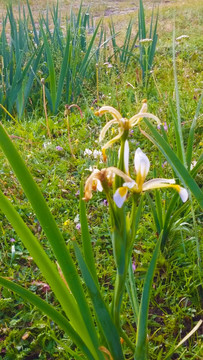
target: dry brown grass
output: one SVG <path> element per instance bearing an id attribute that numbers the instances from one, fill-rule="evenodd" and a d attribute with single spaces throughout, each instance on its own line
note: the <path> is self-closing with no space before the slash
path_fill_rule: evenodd
<path id="1" fill-rule="evenodd" d="M 132 1 L 120 0 L 119 1 L 109 0 L 102 1 L 94 0 L 90 1 L 84 0 L 82 5 L 86 8 L 90 8 L 92 14 L 96 17 L 118 17 L 120 22 L 120 17 L 126 17 L 126 15 L 130 14 L 132 15 L 136 13 L 139 6 L 139 0 Z M 177 9 L 175 10 L 200 6 L 202 0 L 159 0 L 149 1 L 143 0 L 145 8 L 150 9 L 155 5 L 159 5 L 161 13 L 163 9 Z M 38 17 L 40 13 L 46 12 L 47 6 L 51 7 L 52 5 L 57 3 L 57 0 L 47 1 L 49 0 L 29 0 L 30 5 L 32 9 L 34 15 Z M 62 10 L 62 15 L 63 17 L 69 14 L 71 8 L 78 9 L 80 5 L 81 0 L 59 0 L 59 5 Z M 8 3 L 12 3 L 14 9 L 17 15 L 18 11 L 18 0 L 11 0 L 10 2 L 7 0 L 0 0 L 0 13 L 3 14 L 6 12 L 6 7 Z M 26 0 L 21 0 L 20 2 L 21 6 L 26 4 Z"/>
<path id="2" fill-rule="evenodd" d="M 159 6 L 159 31 L 166 35 L 172 32 L 174 13 L 178 22 L 181 21 L 182 31 L 187 30 L 191 31 L 191 22 L 196 32 L 201 31 L 201 15 L 203 18 L 203 4 L 202 0 L 157 0 L 151 1 L 143 0 L 144 5 L 146 12 L 146 19 L 150 20 L 152 5 Z M 121 31 L 120 38 L 122 42 L 122 34 L 124 34 L 127 26 L 132 16 L 137 23 L 137 12 L 139 5 L 139 0 L 130 1 L 122 0 L 117 1 L 111 0 L 106 0 L 102 1 L 94 0 L 91 1 L 83 0 L 83 8 L 90 8 L 91 13 L 94 17 L 96 22 L 98 18 L 104 17 L 104 23 L 108 23 L 111 17 L 116 25 L 116 31 Z M 52 4 L 56 4 L 58 0 L 47 1 L 49 0 L 29 0 L 33 15 L 37 22 L 40 15 L 46 14 L 47 6 L 52 7 Z M 81 0 L 59 0 L 59 5 L 61 12 L 62 21 L 65 20 L 66 16 L 69 16 L 71 8 L 77 13 Z M 6 10 L 7 0 L 0 0 L 0 14 L 5 14 Z M 18 15 L 18 0 L 12 0 L 11 2 L 13 6 L 14 14 Z M 26 0 L 21 0 L 20 5 L 26 5 Z"/>

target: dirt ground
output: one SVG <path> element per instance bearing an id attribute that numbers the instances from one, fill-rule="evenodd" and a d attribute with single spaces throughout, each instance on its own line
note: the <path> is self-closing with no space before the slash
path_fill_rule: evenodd
<path id="1" fill-rule="evenodd" d="M 102 1 L 94 0 L 90 1 L 84 0 L 83 5 L 84 8 L 90 8 L 92 14 L 96 17 L 126 16 L 128 14 L 133 14 L 133 12 L 137 12 L 139 5 L 139 0 L 130 1 L 128 0 L 116 0 L 118 1 L 110 0 L 106 0 Z M 143 0 L 144 6 L 149 9 L 155 6 L 159 5 L 159 8 L 166 7 L 182 6 L 191 2 L 191 0 L 161 0 L 147 1 Z M 29 3 L 32 9 L 33 14 L 37 19 L 40 14 L 46 13 L 47 5 L 52 9 L 52 4 L 57 4 L 57 0 L 50 1 L 46 0 L 29 0 Z M 81 0 L 58 0 L 59 6 L 61 10 L 62 19 L 69 15 L 71 8 L 77 11 L 80 5 Z M 0 0 L 0 15 L 4 15 L 6 11 L 6 6 L 10 3 L 12 4 L 16 14 L 18 13 L 18 0 Z M 26 5 L 26 0 L 21 0 L 19 5 Z M 194 0 L 193 3 L 197 2 L 202 0 Z"/>
<path id="2" fill-rule="evenodd" d="M 95 24 L 102 16 L 104 20 L 104 23 L 108 23 L 109 19 L 113 18 L 113 21 L 116 26 L 116 31 L 121 32 L 121 38 L 129 22 L 130 18 L 134 18 L 137 23 L 137 13 L 139 6 L 139 0 L 89 0 L 83 0 L 83 8 L 87 9 L 93 17 Z M 146 19 L 150 19 L 151 15 L 151 11 L 154 6 L 157 10 L 159 7 L 159 29 L 164 33 L 171 33 L 173 26 L 173 14 L 176 13 L 176 18 L 179 18 L 179 15 L 183 13 L 186 14 L 185 21 L 185 25 L 188 25 L 189 18 L 188 17 L 190 13 L 192 14 L 191 10 L 202 5 L 202 0 L 143 0 L 144 7 L 146 12 Z M 37 23 L 40 16 L 46 16 L 47 6 L 52 10 L 52 6 L 57 4 L 57 0 L 28 0 L 31 7 L 33 16 Z M 62 26 L 65 19 L 69 16 L 71 9 L 77 14 L 81 1 L 82 0 L 58 0 L 59 8 L 61 16 L 61 20 Z M 14 14 L 18 18 L 18 5 L 20 2 L 21 8 L 25 5 L 25 12 L 27 12 L 26 0 L 0 0 L 0 30 L 1 28 L 2 16 L 6 15 L 6 7 L 10 2 L 13 6 Z M 195 21 L 194 17 L 192 21 Z"/>

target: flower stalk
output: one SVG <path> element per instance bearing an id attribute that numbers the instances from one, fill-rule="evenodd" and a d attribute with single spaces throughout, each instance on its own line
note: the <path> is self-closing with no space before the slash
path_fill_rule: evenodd
<path id="1" fill-rule="evenodd" d="M 186 189 L 177 184 L 174 179 L 157 178 L 145 181 L 150 169 L 150 161 L 144 152 L 139 148 L 135 149 L 134 162 L 135 178 L 130 176 L 129 167 L 129 145 L 128 140 L 129 134 L 129 130 L 137 124 L 140 129 L 140 124 L 143 118 L 153 119 L 159 125 L 161 124 L 160 120 L 154 115 L 147 112 L 147 101 L 144 99 L 140 112 L 129 119 L 123 118 L 119 112 L 112 107 L 104 106 L 97 111 L 96 115 L 102 115 L 108 113 L 113 117 L 103 128 L 100 134 L 99 141 L 103 140 L 109 128 L 113 125 L 118 125 L 118 134 L 106 143 L 102 148 L 103 156 L 106 155 L 105 150 L 112 146 L 115 142 L 120 141 L 120 147 L 118 157 L 118 163 L 117 167 L 109 167 L 101 170 L 95 169 L 86 181 L 85 188 L 85 195 L 84 199 L 88 200 L 92 198 L 92 192 L 96 190 L 105 192 L 109 207 L 111 222 L 111 232 L 113 252 L 116 269 L 116 276 L 111 311 L 113 321 L 121 336 L 125 338 L 126 342 L 132 350 L 134 346 L 123 331 L 120 316 L 123 296 L 125 289 L 129 266 L 132 254 L 134 241 L 140 218 L 143 200 L 142 193 L 155 189 L 171 188 L 177 191 L 183 202 L 187 201 L 188 197 L 188 193 Z M 162 237 L 161 233 L 153 254 L 146 277 L 143 293 L 142 301 L 139 307 L 139 313 L 137 323 L 138 328 L 137 331 L 136 349 L 134 355 L 136 360 L 146 360 L 147 322 L 150 292 L 153 277 Z M 126 215 L 125 204 L 130 194 L 132 198 L 131 208 L 128 207 L 128 212 Z"/>

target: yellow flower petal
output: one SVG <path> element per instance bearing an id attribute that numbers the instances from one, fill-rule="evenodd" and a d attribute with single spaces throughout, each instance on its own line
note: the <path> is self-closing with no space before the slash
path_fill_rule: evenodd
<path id="1" fill-rule="evenodd" d="M 100 142 L 104 139 L 105 135 L 108 130 L 112 125 L 113 124 L 119 123 L 118 122 L 118 120 L 117 119 L 113 119 L 107 123 L 102 129 L 100 133 L 99 139 L 99 143 Z"/>
<path id="2" fill-rule="evenodd" d="M 161 125 L 161 122 L 158 117 L 150 113 L 144 112 L 142 113 L 141 113 L 134 115 L 131 119 L 130 117 L 129 124 L 130 122 L 130 127 L 132 127 L 138 124 L 141 120 L 141 119 L 145 117 L 146 118 L 150 118 L 156 121 L 158 125 Z"/>
<path id="3" fill-rule="evenodd" d="M 101 107 L 96 113 L 95 111 L 95 115 L 99 116 L 103 115 L 103 114 L 108 112 L 109 113 L 119 121 L 122 117 L 120 113 L 114 108 L 110 106 L 105 106 Z"/>
<path id="4" fill-rule="evenodd" d="M 124 130 L 119 129 L 119 134 L 112 139 L 107 142 L 103 147 L 103 149 L 107 149 L 108 148 L 119 139 L 120 139 L 124 131 Z"/>

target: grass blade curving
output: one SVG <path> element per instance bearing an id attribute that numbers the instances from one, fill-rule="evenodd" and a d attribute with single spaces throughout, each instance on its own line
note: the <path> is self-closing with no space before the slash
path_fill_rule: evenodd
<path id="1" fill-rule="evenodd" d="M 98 280 L 96 270 L 93 252 L 92 247 L 91 240 L 88 228 L 88 224 L 87 219 L 85 202 L 82 198 L 83 192 L 83 188 L 82 183 L 81 181 L 80 192 L 80 213 L 81 231 L 83 248 L 84 256 L 86 263 L 88 266 L 92 276 L 93 277 L 96 284 L 98 284 Z"/>
<path id="2" fill-rule="evenodd" d="M 124 359 L 123 355 L 118 331 L 115 326 L 104 302 L 97 286 L 83 258 L 80 250 L 76 242 L 73 242 L 75 252 L 81 271 L 89 293 L 90 297 L 92 301 L 99 324 L 108 345 L 111 355 L 114 360 L 120 360 Z"/>
<path id="3" fill-rule="evenodd" d="M 162 235 L 162 233 L 161 233 L 155 247 L 150 264 L 149 265 L 145 279 L 141 302 L 139 312 L 138 325 L 137 330 L 136 347 L 134 356 L 134 360 L 146 360 L 146 351 L 147 329 L 148 315 L 149 307 L 150 295 L 152 284 L 154 274 L 158 257 L 161 243 Z"/>
<path id="4" fill-rule="evenodd" d="M 170 163 L 177 175 L 185 186 L 188 187 L 195 197 L 200 206 L 203 207 L 203 194 L 201 190 L 186 168 L 185 167 L 171 148 L 154 127 L 146 118 L 144 121 L 151 132 L 153 136 L 153 137 L 146 133 L 142 131 L 146 137 L 154 143 L 159 149 L 163 154 L 169 163 Z"/>

